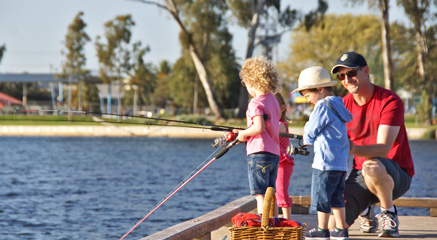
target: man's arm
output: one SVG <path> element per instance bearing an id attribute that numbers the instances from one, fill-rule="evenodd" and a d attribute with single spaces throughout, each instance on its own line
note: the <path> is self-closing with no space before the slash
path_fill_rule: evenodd
<path id="1" fill-rule="evenodd" d="M 380 125 L 378 129 L 377 140 L 377 144 L 367 145 L 355 145 L 351 142 L 350 150 L 350 154 L 355 156 L 367 158 L 372 158 L 379 157 L 386 158 L 395 140 L 398 135 L 400 128 L 399 126 Z"/>

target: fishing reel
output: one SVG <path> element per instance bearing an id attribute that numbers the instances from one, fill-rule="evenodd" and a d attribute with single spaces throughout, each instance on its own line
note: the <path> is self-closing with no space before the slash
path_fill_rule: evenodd
<path id="1" fill-rule="evenodd" d="M 214 139 L 214 143 L 210 145 L 215 148 L 220 147 L 225 147 L 227 146 L 229 142 L 231 142 L 236 139 L 237 135 L 237 133 L 231 132 L 227 132 L 224 137 Z"/>
<path id="2" fill-rule="evenodd" d="M 292 143 L 287 149 L 287 154 L 292 155 L 301 155 L 308 156 L 310 153 L 307 149 L 305 145 L 302 145 L 300 138 L 298 142 L 299 146 L 300 147 L 295 147 Z"/>

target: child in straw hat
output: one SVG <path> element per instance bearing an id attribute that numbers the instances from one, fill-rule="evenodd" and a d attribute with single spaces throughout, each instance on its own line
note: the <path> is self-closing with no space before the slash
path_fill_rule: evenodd
<path id="1" fill-rule="evenodd" d="M 349 153 L 349 143 L 346 130 L 346 122 L 352 121 L 352 115 L 345 107 L 343 103 L 342 98 L 333 96 L 333 87 L 337 82 L 331 80 L 328 71 L 321 67 L 316 67 L 305 68 L 300 74 L 298 82 L 298 88 L 292 92 L 299 92 L 311 103 L 315 105 L 309 119 L 304 128 L 304 133 L 303 140 L 305 145 L 314 145 L 314 153 L 311 195 L 311 207 L 318 212 L 318 227 L 310 230 L 306 234 L 306 238 L 311 239 L 348 239 L 348 231 L 345 227 L 345 206 L 343 194 L 345 187 L 345 179 L 347 171 L 347 165 Z M 328 228 L 328 224 L 331 208 L 336 220 L 336 228 L 330 232 Z"/>

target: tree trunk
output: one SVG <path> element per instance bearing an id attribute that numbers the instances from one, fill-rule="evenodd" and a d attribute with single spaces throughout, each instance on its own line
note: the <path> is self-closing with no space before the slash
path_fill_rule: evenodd
<path id="1" fill-rule="evenodd" d="M 195 78 L 194 89 L 193 106 L 193 114 L 198 114 L 198 79 L 197 77 Z"/>
<path id="2" fill-rule="evenodd" d="M 68 88 L 68 121 L 71 122 L 72 120 L 72 92 L 71 88 L 72 82 L 72 74 L 69 75 Z"/>
<path id="3" fill-rule="evenodd" d="M 117 114 L 119 115 L 118 118 L 118 122 L 121 122 L 121 115 L 120 117 L 122 111 L 121 94 L 121 87 L 122 87 L 121 83 L 121 79 L 119 79 L 118 82 L 118 88 L 117 105 Z"/>
<path id="4" fill-rule="evenodd" d="M 81 81 L 79 81 L 78 84 L 78 111 L 81 112 L 82 110 L 82 85 L 85 84 Z"/>
<path id="5" fill-rule="evenodd" d="M 393 80 L 392 67 L 391 50 L 390 39 L 389 14 L 389 1 L 387 0 L 379 0 L 379 6 L 381 13 L 381 27 L 383 55 L 384 77 L 384 85 L 386 89 L 392 89 L 393 85 L 392 80 Z"/>
<path id="6" fill-rule="evenodd" d="M 423 39 L 421 35 L 420 29 L 416 30 L 415 37 L 416 44 L 417 60 L 418 72 L 423 90 L 427 92 L 427 98 L 421 100 L 424 101 L 424 108 L 425 110 L 423 122 L 426 125 L 431 125 L 432 119 L 432 105 L 430 106 L 427 104 L 432 104 L 433 98 L 433 94 L 432 87 L 429 86 L 426 80 L 427 76 L 426 75 L 426 69 L 425 65 L 427 52 L 426 51 L 426 47 L 424 43 Z"/>
<path id="7" fill-rule="evenodd" d="M 425 66 L 425 54 L 426 56 L 425 48 L 420 32 L 416 31 L 415 35 L 416 47 L 417 56 L 418 72 L 422 82 L 424 81 L 426 75 Z"/>
<path id="8" fill-rule="evenodd" d="M 205 67 L 203 63 L 200 59 L 199 55 L 196 50 L 193 44 L 190 44 L 189 48 L 190 54 L 192 58 L 197 72 L 200 80 L 205 90 L 209 104 L 210 107 L 215 116 L 219 119 L 224 119 L 224 114 L 217 100 L 217 97 L 215 92 L 210 81 Z"/>
<path id="9" fill-rule="evenodd" d="M 189 51 L 193 61 L 200 80 L 204 88 L 207 98 L 210 107 L 216 118 L 220 119 L 224 119 L 224 114 L 222 109 L 218 102 L 216 94 L 210 80 L 205 66 L 202 61 L 195 46 L 191 39 L 189 39 Z M 173 1 L 169 0 L 165 0 L 166 5 L 165 9 L 170 12 L 170 13 L 176 21 L 181 30 L 190 37 L 190 34 L 183 23 L 179 17 L 177 9 Z"/>
<path id="10" fill-rule="evenodd" d="M 107 113 L 110 114 L 112 113 L 111 108 L 112 110 L 112 98 L 111 100 L 112 96 L 111 98 L 112 90 L 112 82 L 109 82 L 108 85 L 108 89 L 107 104 Z"/>
<path id="11" fill-rule="evenodd" d="M 252 57 L 255 46 L 255 39 L 256 31 L 259 25 L 259 17 L 263 9 L 265 2 L 264 0 L 257 0 L 259 1 L 254 1 L 255 6 L 254 7 L 254 13 L 252 17 L 251 26 L 249 30 L 248 37 L 248 42 L 246 54 L 246 59 Z M 241 86 L 240 89 L 239 101 L 238 106 L 237 118 L 244 118 L 247 110 L 248 98 L 248 94 L 247 89 L 243 86 Z"/>

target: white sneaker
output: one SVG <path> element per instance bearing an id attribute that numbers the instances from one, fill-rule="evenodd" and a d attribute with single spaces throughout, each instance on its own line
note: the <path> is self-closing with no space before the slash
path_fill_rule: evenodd
<path id="1" fill-rule="evenodd" d="M 379 235 L 377 236 L 382 237 L 399 237 L 399 229 L 398 231 L 399 223 L 399 219 L 398 221 L 396 206 L 395 209 L 395 213 L 386 210 L 377 215 L 378 220 L 379 218 L 379 223 L 381 227 L 381 231 Z"/>
<path id="2" fill-rule="evenodd" d="M 374 209 L 375 205 L 373 204 L 368 207 L 368 211 L 366 215 L 361 215 L 359 216 L 360 226 L 360 231 L 363 233 L 374 233 L 377 231 L 378 227 L 378 222 L 376 218 L 374 213 Z"/>

